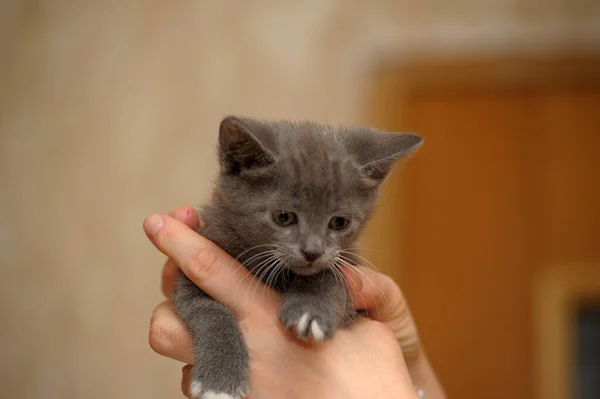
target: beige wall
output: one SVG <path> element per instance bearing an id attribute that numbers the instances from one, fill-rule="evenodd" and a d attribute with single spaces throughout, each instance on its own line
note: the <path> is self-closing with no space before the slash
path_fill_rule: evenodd
<path id="1" fill-rule="evenodd" d="M 146 343 L 150 311 L 160 299 L 159 280 L 162 257 L 149 245 L 140 227 L 145 215 L 186 203 L 197 204 L 208 195 L 216 168 L 214 147 L 218 122 L 224 114 L 237 113 L 263 117 L 309 118 L 333 123 L 366 121 L 364 93 L 371 66 L 381 58 L 422 53 L 477 51 L 524 51 L 596 46 L 600 41 L 600 5 L 593 1 L 553 1 L 542 7 L 531 2 L 495 1 L 430 2 L 427 6 L 408 1 L 355 2 L 314 0 L 285 5 L 276 1 L 237 2 L 227 1 L 164 2 L 134 1 L 0 1 L 0 191 L 0 398 L 162 398 L 179 396 L 179 369 L 176 364 L 153 354 Z"/>

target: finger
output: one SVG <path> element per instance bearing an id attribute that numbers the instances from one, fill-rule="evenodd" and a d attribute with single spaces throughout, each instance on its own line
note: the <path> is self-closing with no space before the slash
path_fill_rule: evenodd
<path id="1" fill-rule="evenodd" d="M 182 377 L 181 388 L 182 392 L 185 396 L 189 398 L 190 396 L 190 387 L 192 372 L 192 368 L 193 366 L 188 364 L 182 368 Z"/>
<path id="2" fill-rule="evenodd" d="M 250 297 L 239 294 L 250 291 L 251 286 L 260 282 L 253 281 L 251 273 L 215 244 L 196 233 L 183 224 L 168 216 L 155 214 L 147 218 L 144 223 L 144 228 L 149 238 L 158 249 L 174 261 L 188 278 L 214 299 L 233 310 L 239 318 L 244 318 L 257 306 L 262 308 L 276 306 L 278 302 L 277 296 L 271 289 L 265 288 L 265 295 Z"/>
<path id="3" fill-rule="evenodd" d="M 149 335 L 149 342 L 152 349 L 159 354 L 186 363 L 193 363 L 193 348 L 190 335 L 170 304 L 167 302 L 162 302 L 154 311 L 151 320 Z"/>
<path id="4" fill-rule="evenodd" d="M 179 267 L 169 258 L 165 263 L 162 273 L 162 280 L 161 287 L 162 291 L 166 298 L 170 300 L 172 298 L 173 290 L 174 289 L 176 280 L 180 272 Z"/>
<path id="5" fill-rule="evenodd" d="M 363 282 L 360 275 L 357 272 L 354 266 L 350 267 L 346 265 L 342 265 L 339 269 L 344 279 L 347 291 L 348 291 L 357 309 L 364 309 L 369 305 L 360 297 L 363 286 Z"/>
<path id="6" fill-rule="evenodd" d="M 169 299 L 171 298 L 176 278 L 179 273 L 179 268 L 171 259 L 167 259 L 163 268 L 161 287 L 163 294 Z M 169 212 L 169 215 L 175 219 L 185 224 L 189 227 L 198 231 L 202 227 L 196 211 L 191 206 L 183 206 Z"/>
<path id="7" fill-rule="evenodd" d="M 367 310 L 369 318 L 385 323 L 395 334 L 401 346 L 407 361 L 418 356 L 420 349 L 420 343 L 417 328 L 407 303 L 399 287 L 392 278 L 369 268 L 361 267 L 359 275 L 362 281 L 362 288 L 356 297 L 353 298 L 357 308 Z"/>
<path id="8" fill-rule="evenodd" d="M 186 205 L 175 209 L 169 212 L 169 217 L 170 216 L 179 221 L 185 224 L 192 229 L 197 230 L 201 227 L 201 223 L 199 219 L 198 215 L 195 209 L 190 206 Z"/>
<path id="9" fill-rule="evenodd" d="M 398 286 L 391 278 L 372 269 L 360 266 L 352 267 L 343 266 L 344 274 L 348 279 L 353 281 L 349 284 L 355 288 L 349 290 L 354 302 L 355 308 L 377 311 L 377 315 L 372 315 L 379 321 L 385 322 L 388 315 L 388 311 L 391 303 L 395 304 L 400 301 L 405 301 Z"/>

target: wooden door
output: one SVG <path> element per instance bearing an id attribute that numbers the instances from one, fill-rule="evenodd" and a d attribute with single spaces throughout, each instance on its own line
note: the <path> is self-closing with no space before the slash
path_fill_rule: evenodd
<path id="1" fill-rule="evenodd" d="M 396 277 L 406 295 L 418 324 L 423 342 L 450 398 L 529 399 L 535 395 L 535 344 L 533 302 L 533 288 L 540 272 L 555 265 L 577 261 L 600 262 L 600 73 L 600 63 L 595 59 L 501 60 L 475 63 L 459 62 L 388 70 L 376 103 L 376 123 L 387 129 L 418 132 L 425 136 L 425 145 L 387 183 L 381 210 L 370 233 L 371 244 L 385 247 L 386 256 L 377 259 L 382 269 Z M 382 226 L 393 226 L 386 237 L 381 232 Z"/>

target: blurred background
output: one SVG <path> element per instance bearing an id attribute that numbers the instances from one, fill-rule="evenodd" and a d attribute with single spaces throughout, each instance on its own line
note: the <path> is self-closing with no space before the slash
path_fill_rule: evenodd
<path id="1" fill-rule="evenodd" d="M 0 398 L 180 398 L 180 365 L 155 355 L 146 343 L 151 310 L 161 299 L 159 284 L 163 258 L 149 244 L 140 226 L 145 215 L 185 204 L 198 205 L 208 197 L 217 167 L 215 152 L 218 124 L 223 115 L 235 113 L 266 118 L 314 119 L 326 123 L 371 124 L 384 129 L 417 131 L 427 138 L 424 148 L 387 180 L 380 209 L 365 239 L 368 255 L 381 270 L 394 276 L 407 295 L 430 357 L 450 398 L 600 399 L 600 3 L 592 0 L 370 1 L 317 0 L 292 2 L 263 1 L 35 1 L 1 0 L 0 5 Z"/>

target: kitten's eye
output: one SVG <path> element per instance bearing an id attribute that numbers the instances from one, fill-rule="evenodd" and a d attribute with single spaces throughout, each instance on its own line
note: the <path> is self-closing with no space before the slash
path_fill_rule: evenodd
<path id="1" fill-rule="evenodd" d="M 343 230 L 348 226 L 350 222 L 348 219 L 341 217 L 333 217 L 330 221 L 328 226 L 334 230 L 340 231 Z"/>
<path id="2" fill-rule="evenodd" d="M 281 226 L 288 226 L 293 224 L 297 222 L 297 217 L 295 213 L 288 212 L 282 211 L 276 211 L 272 214 L 274 222 Z"/>

